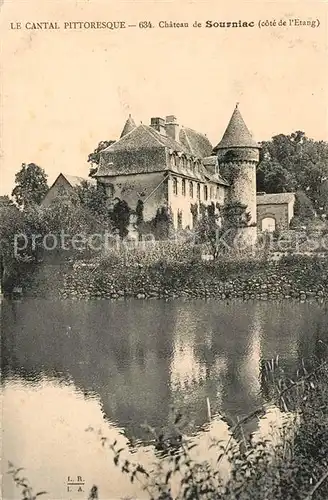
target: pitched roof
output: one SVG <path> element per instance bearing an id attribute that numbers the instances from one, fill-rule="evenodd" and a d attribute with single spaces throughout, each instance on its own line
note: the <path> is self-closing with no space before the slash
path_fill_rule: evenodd
<path id="1" fill-rule="evenodd" d="M 206 179 L 216 183 L 222 185 L 229 187 L 230 185 L 228 181 L 227 181 L 218 173 L 213 174 L 208 172 L 209 171 L 205 171 L 205 177 Z"/>
<path id="2" fill-rule="evenodd" d="M 105 163 L 100 163 L 97 170 L 93 175 L 95 177 L 102 177 L 111 175 L 115 175 L 115 170 L 113 162 Z"/>
<path id="3" fill-rule="evenodd" d="M 165 148 L 171 153 L 185 154 L 187 157 L 200 160 L 205 157 L 210 157 L 212 150 L 212 145 L 206 136 L 188 128 L 181 129 L 179 136 L 179 143 L 169 136 L 160 133 L 151 126 L 141 124 L 125 134 L 117 141 L 101 151 L 101 160 L 98 170 L 93 177 L 102 177 L 138 173 L 155 172 L 169 170 L 182 175 L 203 181 L 210 180 L 217 183 L 228 185 L 228 183 L 218 174 L 201 164 L 196 168 L 177 165 L 167 165 Z M 210 162 L 216 162 L 216 157 L 212 157 Z"/>
<path id="4" fill-rule="evenodd" d="M 186 166 L 174 165 L 169 167 L 169 170 L 176 174 L 188 177 L 195 180 L 203 182 L 211 181 L 223 185 L 229 185 L 218 173 L 214 173 L 209 170 L 202 164 L 198 164 L 194 169 L 192 166 Z"/>
<path id="5" fill-rule="evenodd" d="M 85 178 L 77 176 L 68 175 L 61 173 L 61 174 L 68 182 L 72 187 L 75 187 L 81 185 L 82 182 L 87 182 L 91 184 L 91 185 L 95 185 L 96 183 L 96 181 L 94 179 L 90 178 Z"/>
<path id="6" fill-rule="evenodd" d="M 121 138 L 130 132 L 135 128 L 136 128 L 136 125 L 130 113 L 129 116 L 127 120 L 121 133 L 120 138 Z"/>
<path id="7" fill-rule="evenodd" d="M 158 148 L 167 147 L 175 151 L 188 153 L 187 149 L 181 144 L 168 137 L 161 134 L 152 127 L 141 124 L 122 137 L 117 141 L 102 151 L 101 154 L 106 153 L 112 153 L 120 151 L 129 151 L 145 149 Z"/>
<path id="8" fill-rule="evenodd" d="M 168 146 L 166 138 L 152 128 L 141 124 L 128 133 L 110 146 L 104 149 L 101 153 L 100 164 L 98 170 L 94 176 L 95 177 L 122 175 L 134 173 L 145 173 L 162 171 L 166 169 L 166 154 L 165 147 Z"/>
<path id="9" fill-rule="evenodd" d="M 214 150 L 229 148 L 233 147 L 237 147 L 258 148 L 258 144 L 254 140 L 246 125 L 238 108 L 238 104 L 237 104 L 232 115 L 228 125 L 222 138 Z"/>
<path id="10" fill-rule="evenodd" d="M 211 155 L 213 147 L 211 143 L 208 138 L 204 135 L 194 130 L 189 128 L 184 127 L 180 129 L 179 136 L 179 141 L 189 152 L 191 154 L 199 158 L 203 158 Z"/>
<path id="11" fill-rule="evenodd" d="M 177 152 L 182 152 L 186 154 L 190 154 L 188 150 L 184 145 L 179 142 L 176 141 L 170 137 L 166 135 L 161 134 L 151 126 L 147 126 L 148 132 L 154 137 L 164 146 Z"/>
<path id="12" fill-rule="evenodd" d="M 190 157 L 190 150 L 168 136 L 162 135 L 152 127 L 141 124 L 119 140 L 101 152 L 101 162 L 95 177 L 101 177 L 139 173 L 164 171 L 168 170 L 198 180 L 205 182 L 208 180 L 222 184 L 226 183 L 218 174 L 214 174 L 201 164 L 194 168 L 191 166 L 181 165 L 167 165 L 165 147 L 171 152 L 182 153 Z"/>
<path id="13" fill-rule="evenodd" d="M 61 173 L 60 173 L 52 184 L 47 191 L 44 197 L 43 198 L 41 203 L 47 198 L 48 194 L 56 184 L 58 180 L 62 177 L 66 180 L 71 187 L 73 187 L 80 186 L 82 182 L 87 182 L 93 186 L 96 186 L 96 180 L 91 178 L 85 178 L 77 176 L 68 175 Z"/>
<path id="14" fill-rule="evenodd" d="M 167 135 L 162 135 L 152 127 L 143 124 L 136 126 L 132 118 L 131 119 L 134 126 L 131 126 L 130 117 L 125 124 L 129 124 L 130 130 L 126 131 L 125 126 L 119 140 L 107 148 L 103 150 L 104 152 L 124 150 L 140 149 L 143 147 L 158 147 L 162 146 L 200 158 L 210 156 L 213 148 L 208 138 L 204 135 L 189 128 L 181 128 L 179 135 L 179 143 Z"/>
<path id="15" fill-rule="evenodd" d="M 293 193 L 289 193 L 285 192 L 287 193 L 282 193 L 262 194 L 258 194 L 256 197 L 256 201 L 257 205 L 279 204 L 287 204 L 295 201 L 295 194 Z"/>

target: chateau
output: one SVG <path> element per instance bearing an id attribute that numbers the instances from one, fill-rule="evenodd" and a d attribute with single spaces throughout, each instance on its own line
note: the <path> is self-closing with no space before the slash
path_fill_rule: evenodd
<path id="1" fill-rule="evenodd" d="M 256 229 L 268 231 L 288 229 L 292 217 L 295 197 L 293 193 L 265 194 L 256 192 L 256 167 L 259 162 L 260 146 L 253 138 L 244 121 L 237 104 L 222 138 L 214 148 L 206 136 L 187 127 L 180 127 L 175 116 L 169 115 L 165 119 L 157 117 L 151 118 L 150 125 L 136 124 L 130 114 L 125 124 L 119 139 L 100 153 L 100 162 L 92 181 L 104 186 L 110 203 L 116 200 L 125 200 L 132 211 L 136 210 L 138 203 L 143 202 L 143 217 L 146 222 L 154 219 L 159 209 L 165 207 L 170 209 L 175 229 L 193 228 L 200 213 L 200 204 L 208 205 L 213 203 L 217 207 L 227 201 L 238 202 L 245 206 L 250 216 L 250 231 L 256 235 Z M 55 195 L 57 184 L 63 185 L 65 176 L 61 174 L 50 189 L 44 201 L 46 205 Z M 73 185 L 67 175 L 67 184 Z"/>

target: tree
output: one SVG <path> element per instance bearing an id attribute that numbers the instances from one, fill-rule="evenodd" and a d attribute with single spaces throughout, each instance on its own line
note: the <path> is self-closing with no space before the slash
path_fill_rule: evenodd
<path id="1" fill-rule="evenodd" d="M 314 207 L 318 209 L 321 207 L 326 205 L 328 201 L 327 197 L 327 193 L 323 189 L 328 180 L 328 164 L 321 161 L 314 163 L 309 161 L 306 165 L 304 165 L 301 172 L 299 176 L 300 180 L 300 185 L 312 202 Z"/>
<path id="2" fill-rule="evenodd" d="M 227 201 L 223 206 L 219 208 L 222 221 L 222 225 L 220 231 L 220 235 L 219 246 L 223 252 L 230 251 L 235 247 L 238 238 L 242 233 L 243 229 L 256 226 L 257 225 L 251 222 L 251 214 L 247 210 L 247 206 L 237 201 Z"/>
<path id="3" fill-rule="evenodd" d="M 220 212 L 222 219 L 222 229 L 225 230 L 232 228 L 238 229 L 241 228 L 249 227 L 250 225 L 251 216 L 249 212 L 246 211 L 247 206 L 241 203 L 236 201 L 232 202 L 228 200 L 221 208 Z"/>
<path id="4" fill-rule="evenodd" d="M 307 225 L 310 221 L 314 219 L 315 215 L 315 211 L 313 205 L 311 201 L 304 191 L 297 191 L 296 194 L 294 208 L 294 216 L 291 222 L 291 227 L 296 227 L 299 225 Z"/>
<path id="5" fill-rule="evenodd" d="M 82 181 L 80 185 L 75 187 L 72 196 L 72 202 L 75 196 L 76 200 L 92 214 L 97 217 L 103 222 L 108 221 L 108 213 L 107 200 L 108 198 L 105 189 L 104 185 L 99 185 L 95 186 L 86 181 Z"/>
<path id="6" fill-rule="evenodd" d="M 46 223 L 48 232 L 53 234 L 59 239 L 64 232 L 68 237 L 65 246 L 67 250 L 73 250 L 72 254 L 81 256 L 83 251 L 83 255 L 88 256 L 90 250 L 97 249 L 101 249 L 101 243 L 105 234 L 112 231 L 113 226 L 109 211 L 106 204 L 107 199 L 104 190 L 87 182 L 73 189 L 68 198 L 64 192 L 62 196 L 57 196 L 49 206 L 48 208 L 44 209 Z M 82 243 L 81 235 L 88 240 L 84 243 Z M 76 245 L 73 242 L 73 238 L 79 240 Z"/>
<path id="7" fill-rule="evenodd" d="M 143 214 L 144 208 L 144 204 L 142 200 L 140 198 L 137 203 L 136 210 L 137 219 L 136 223 L 138 226 L 144 222 L 144 218 Z"/>
<path id="8" fill-rule="evenodd" d="M 156 239 L 160 240 L 169 238 L 172 235 L 174 228 L 171 208 L 166 206 L 162 206 L 158 208 L 155 216 L 152 222 L 152 228 Z"/>
<path id="9" fill-rule="evenodd" d="M 15 259 L 14 252 L 14 234 L 21 234 L 22 222 L 22 212 L 15 206 L 7 203 L 3 203 L 0 208 L 0 249 L 1 285 L 4 289 L 8 288 L 9 282 L 14 280 L 13 273 Z M 8 201 L 7 199 L 3 201 Z"/>
<path id="10" fill-rule="evenodd" d="M 201 243 L 208 243 L 210 247 L 213 258 L 216 259 L 218 255 L 219 251 L 219 247 L 218 243 L 221 226 L 220 221 L 220 215 L 216 212 L 214 203 L 210 204 L 212 205 L 206 206 L 203 204 L 200 205 L 200 217 L 196 225 L 196 232 L 197 240 Z M 194 207 L 191 208 L 194 210 Z"/>
<path id="11" fill-rule="evenodd" d="M 128 225 L 129 225 L 131 209 L 130 208 L 126 201 L 117 199 L 116 203 L 114 205 L 113 210 L 111 215 L 111 219 L 114 227 L 118 232 L 121 239 L 125 238 L 128 234 Z"/>
<path id="12" fill-rule="evenodd" d="M 34 163 L 27 164 L 23 163 L 20 171 L 15 176 L 15 181 L 16 185 L 12 191 L 12 195 L 20 207 L 25 208 L 31 205 L 39 205 L 44 197 L 48 190 L 47 180 L 47 176 L 44 170 Z"/>
<path id="13" fill-rule="evenodd" d="M 246 211 L 247 206 L 237 202 L 227 202 L 222 206 L 218 205 L 215 207 L 214 202 L 207 206 L 200 204 L 200 210 L 201 216 L 196 225 L 196 233 L 198 241 L 202 243 L 209 243 L 214 260 L 218 257 L 221 251 L 225 251 L 233 248 L 237 236 L 242 228 L 250 227 L 250 223 L 251 217 L 250 213 Z"/>
<path id="14" fill-rule="evenodd" d="M 0 255 L 2 275 L 2 284 L 5 290 L 10 292 L 14 286 L 23 283 L 25 278 L 34 268 L 38 261 L 39 251 L 39 245 L 34 244 L 34 235 L 44 235 L 46 231 L 43 220 L 43 212 L 40 206 L 34 205 L 30 205 L 24 210 L 19 210 L 17 206 L 9 203 L 0 207 Z"/>
<path id="15" fill-rule="evenodd" d="M 6 207 L 11 206 L 15 206 L 13 201 L 12 201 L 8 195 L 3 195 L 1 196 L 0 197 L 0 209 Z"/>
<path id="16" fill-rule="evenodd" d="M 267 193 L 288 192 L 293 191 L 295 187 L 296 182 L 294 176 L 280 164 L 277 160 L 265 158 L 259 165 L 257 169 L 257 191 L 259 192 L 263 191 Z"/>
<path id="17" fill-rule="evenodd" d="M 257 190 L 270 193 L 288 191 L 303 191 L 310 200 L 314 208 L 318 213 L 327 214 L 328 206 L 328 191 L 327 187 L 328 179 L 328 143 L 324 141 L 315 141 L 307 137 L 303 131 L 296 131 L 289 135 L 280 134 L 275 136 L 269 141 L 262 142 L 260 163 L 257 168 Z"/>

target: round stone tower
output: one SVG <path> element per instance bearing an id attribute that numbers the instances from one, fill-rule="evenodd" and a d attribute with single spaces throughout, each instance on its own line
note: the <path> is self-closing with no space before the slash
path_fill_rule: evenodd
<path id="1" fill-rule="evenodd" d="M 238 202 L 247 207 L 246 210 L 250 215 L 249 227 L 242 230 L 243 235 L 249 244 L 255 243 L 257 232 L 256 225 L 257 219 L 256 196 L 256 166 L 259 161 L 259 146 L 253 139 L 242 117 L 237 104 L 224 134 L 219 144 L 215 147 L 213 152 L 218 156 L 218 161 L 220 174 L 230 183 L 230 188 L 228 188 L 227 201 L 232 202 Z"/>

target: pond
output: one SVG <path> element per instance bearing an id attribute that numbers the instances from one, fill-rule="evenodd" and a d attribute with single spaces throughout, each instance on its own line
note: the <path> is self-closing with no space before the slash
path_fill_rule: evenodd
<path id="1" fill-rule="evenodd" d="M 141 495 L 138 486 L 131 485 L 114 465 L 112 453 L 102 447 L 97 432 L 85 432 L 88 425 L 128 447 L 136 459 L 146 464 L 153 460 L 154 452 L 144 423 L 159 429 L 168 427 L 172 417 L 172 407 L 187 416 L 189 432 L 201 441 L 209 432 L 224 440 L 229 436 L 229 423 L 249 413 L 263 401 L 263 363 L 279 356 L 280 366 L 293 376 L 303 360 L 317 354 L 318 339 L 327 340 L 328 309 L 324 304 L 287 301 L 271 302 L 153 300 L 117 301 L 53 301 L 32 299 L 20 301 L 3 300 L 1 304 L 2 323 L 3 469 L 5 473 L 8 460 L 25 469 L 24 473 L 36 489 L 49 491 L 51 499 L 87 498 L 87 494 L 78 492 L 75 485 L 68 492 L 67 481 L 82 476 L 85 492 L 94 484 L 98 484 L 101 499 L 121 498 L 128 495 Z M 10 477 L 5 475 L 3 498 L 20 498 Z M 253 421 L 248 431 L 255 432 L 259 424 Z M 212 418 L 209 424 L 209 408 Z"/>

